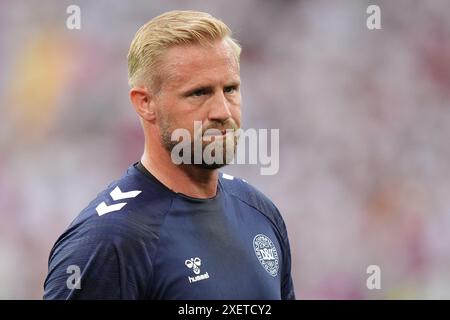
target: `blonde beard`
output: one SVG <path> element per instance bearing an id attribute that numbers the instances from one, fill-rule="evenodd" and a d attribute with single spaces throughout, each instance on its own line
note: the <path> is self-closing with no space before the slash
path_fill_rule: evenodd
<path id="1" fill-rule="evenodd" d="M 190 163 L 199 167 L 212 170 L 220 168 L 231 163 L 235 157 L 239 138 L 238 131 L 238 127 L 232 123 L 231 128 L 227 128 L 227 134 L 216 139 L 214 136 L 205 138 L 204 134 L 207 130 L 216 128 L 210 128 L 196 132 L 194 128 L 194 137 L 191 136 L 190 144 L 191 156 Z M 167 118 L 162 118 L 159 125 L 161 141 L 165 149 L 170 153 L 171 153 L 174 147 L 181 143 L 187 143 L 185 142 L 172 140 L 172 132 L 177 129 L 171 129 Z M 219 152 L 219 161 L 213 161 L 216 156 L 216 150 L 221 150 L 221 155 Z M 196 161 L 195 152 L 200 153 L 201 162 Z M 201 150 L 196 148 L 201 144 Z M 205 150 L 210 151 L 212 152 L 205 152 Z"/>

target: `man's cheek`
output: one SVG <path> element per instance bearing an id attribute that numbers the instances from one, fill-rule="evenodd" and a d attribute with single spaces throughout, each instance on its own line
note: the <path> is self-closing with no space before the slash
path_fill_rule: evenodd
<path id="1" fill-rule="evenodd" d="M 233 116 L 233 120 L 234 120 L 237 126 L 237 128 L 240 128 L 241 126 L 241 112 L 240 107 Z"/>

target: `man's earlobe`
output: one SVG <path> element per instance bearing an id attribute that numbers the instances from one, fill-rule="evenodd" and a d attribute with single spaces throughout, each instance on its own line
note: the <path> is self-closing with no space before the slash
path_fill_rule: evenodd
<path id="1" fill-rule="evenodd" d="M 130 99 L 136 112 L 145 120 L 149 121 L 153 121 L 155 118 L 155 111 L 153 97 L 151 93 L 146 87 L 135 87 L 130 90 L 129 96 L 130 94 Z"/>

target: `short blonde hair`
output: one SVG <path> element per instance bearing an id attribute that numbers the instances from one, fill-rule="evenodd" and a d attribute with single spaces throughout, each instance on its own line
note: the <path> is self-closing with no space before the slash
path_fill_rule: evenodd
<path id="1" fill-rule="evenodd" d="M 143 84 L 147 84 L 148 79 L 152 83 L 158 75 L 158 64 L 167 49 L 173 46 L 195 43 L 205 44 L 210 43 L 215 40 L 224 39 L 228 41 L 236 56 L 238 63 L 240 55 L 241 49 L 238 43 L 231 37 L 232 33 L 228 26 L 223 22 L 207 13 L 195 11 L 170 11 L 156 17 L 145 24 L 138 30 L 131 44 L 128 55 L 128 82 L 131 87 Z"/>

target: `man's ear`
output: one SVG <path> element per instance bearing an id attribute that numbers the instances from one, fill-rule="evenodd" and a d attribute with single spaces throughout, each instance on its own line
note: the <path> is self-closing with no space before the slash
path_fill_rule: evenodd
<path id="1" fill-rule="evenodd" d="M 155 102 L 152 93 L 145 87 L 133 87 L 129 93 L 130 99 L 133 105 L 136 112 L 145 120 L 150 121 L 154 121 L 156 113 L 155 112 Z"/>

